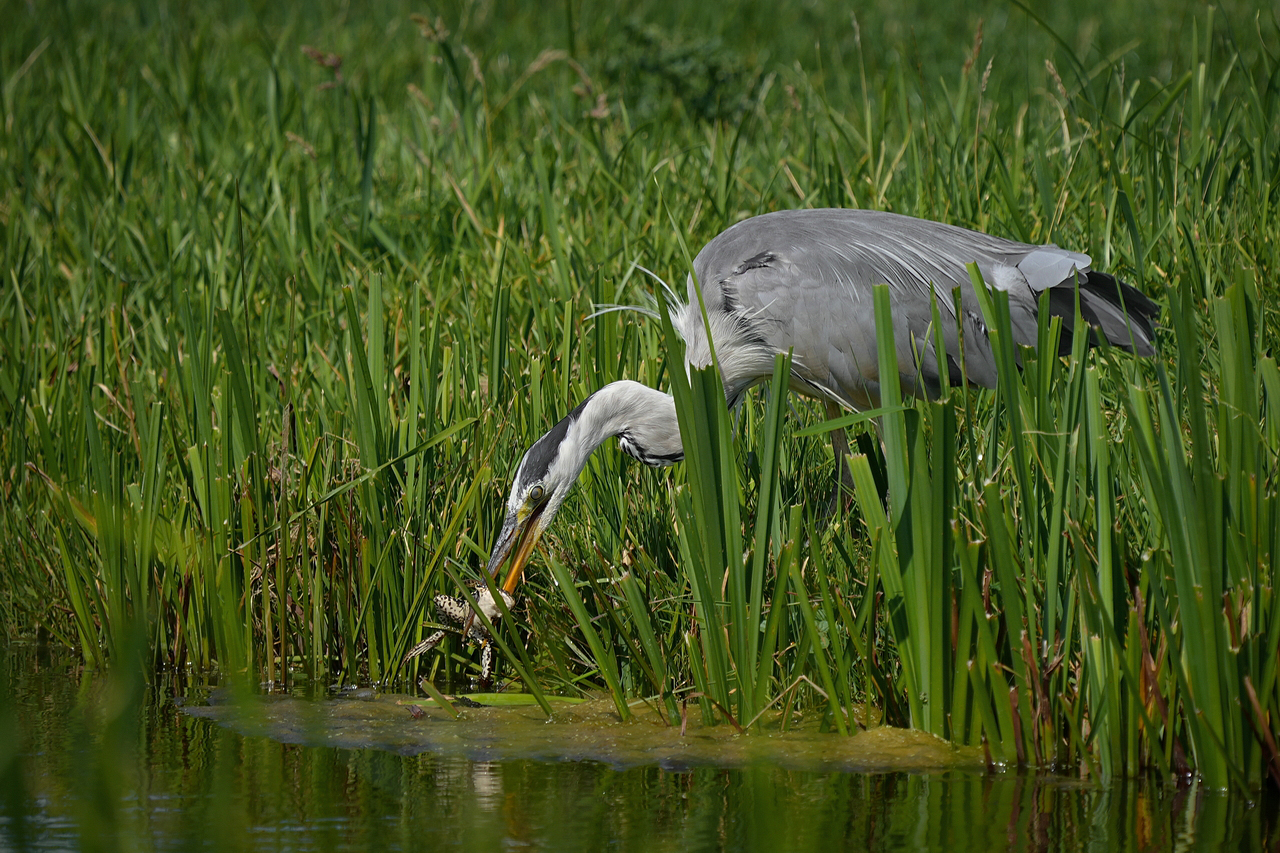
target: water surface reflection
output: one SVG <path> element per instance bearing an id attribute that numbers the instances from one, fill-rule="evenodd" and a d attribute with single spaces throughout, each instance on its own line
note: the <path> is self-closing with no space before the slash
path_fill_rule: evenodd
<path id="1" fill-rule="evenodd" d="M 727 768 L 526 757 L 478 758 L 463 749 L 432 752 L 282 742 L 188 714 L 168 700 L 147 698 L 132 704 L 107 687 L 74 678 L 65 671 L 10 667 L 8 706 L 0 717 L 0 742 L 17 746 L 18 763 L 4 761 L 1 849 L 284 850 L 716 850 L 1122 850 L 1277 849 L 1276 800 L 1269 791 L 1261 803 L 1146 782 L 1129 782 L 1102 788 L 1069 778 L 984 773 L 968 769 L 858 773 L 800 769 L 774 761 L 746 761 Z"/>

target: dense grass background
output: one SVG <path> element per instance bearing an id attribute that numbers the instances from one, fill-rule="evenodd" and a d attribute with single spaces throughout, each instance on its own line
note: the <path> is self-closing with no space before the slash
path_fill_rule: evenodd
<path id="1" fill-rule="evenodd" d="M 91 665 L 140 654 L 149 666 L 215 668 L 288 685 L 349 680 L 406 683 L 400 658 L 428 629 L 430 596 L 478 575 L 499 522 L 509 473 L 525 447 L 595 387 L 623 376 L 666 387 L 679 348 L 636 314 L 591 315 L 598 304 L 639 304 L 658 289 L 636 265 L 681 283 L 692 252 L 732 222 L 766 210 L 817 205 L 884 208 L 1085 251 L 1165 306 L 1160 358 L 1144 363 L 1111 354 L 1024 360 L 999 389 L 894 413 L 854 461 L 860 508 L 824 518 L 834 468 L 817 409 L 755 396 L 733 426 L 711 382 L 695 377 L 680 406 L 706 428 L 688 470 L 648 471 L 604 449 L 554 526 L 514 619 L 503 621 L 504 669 L 533 689 L 607 686 L 625 717 L 628 698 L 647 697 L 674 719 L 694 693 L 706 717 L 787 725 L 801 710 L 844 732 L 881 717 L 989 748 L 993 762 L 1052 764 L 1102 774 L 1195 767 L 1216 787 L 1280 777 L 1280 608 L 1274 600 L 1280 388 L 1274 363 L 1280 138 L 1276 9 L 1176 2 L 1068 4 L 1039 16 L 1016 4 L 867 4 L 858 10 L 780 3 L 744 8 L 639 2 L 613 13 L 570 1 L 550 12 L 528 4 L 263 6 L 78 4 L 3 8 L 0 200 L 5 281 L 0 293 L 0 463 L 3 488 L 0 617 L 10 638 L 38 637 L 79 650 Z M 453 679 L 475 670 L 474 654 L 453 642 L 414 666 Z"/>

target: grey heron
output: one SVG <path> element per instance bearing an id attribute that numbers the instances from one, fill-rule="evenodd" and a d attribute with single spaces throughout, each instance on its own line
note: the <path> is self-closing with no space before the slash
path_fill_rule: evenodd
<path id="1" fill-rule="evenodd" d="M 1021 345 L 1035 346 L 1040 295 L 1047 291 L 1049 311 L 1063 319 L 1062 354 L 1069 353 L 1077 302 L 1092 342 L 1099 333 L 1114 346 L 1142 355 L 1152 355 L 1157 306 L 1137 289 L 1091 267 L 1090 256 L 1049 245 L 1031 245 L 941 223 L 886 212 L 828 209 L 774 212 L 741 221 L 716 236 L 696 256 L 685 305 L 672 305 L 672 323 L 685 342 L 687 365 L 702 369 L 712 362 L 707 329 L 714 345 L 727 400 L 732 406 L 749 387 L 772 377 L 775 355 L 792 351 L 791 390 L 847 409 L 866 410 L 879 406 L 879 375 L 872 286 L 889 286 L 902 392 L 925 398 L 938 392 L 943 370 L 953 383 L 961 378 L 960 364 L 969 383 L 992 389 L 996 383 L 996 362 L 966 265 L 976 263 L 989 287 L 1007 292 L 1014 340 Z M 670 465 L 684 458 L 675 407 L 671 396 L 630 380 L 609 383 L 585 399 L 526 451 L 515 473 L 502 525 L 486 569 L 495 579 L 509 555 L 512 563 L 502 589 L 513 594 L 534 546 L 560 508 L 591 454 L 609 437 L 617 436 L 621 450 L 650 466 Z M 935 353 L 931 297 L 936 293 L 946 353 Z M 956 316 L 950 291 L 961 288 L 960 317 Z M 700 288 L 706 312 L 705 324 L 695 288 Z"/>

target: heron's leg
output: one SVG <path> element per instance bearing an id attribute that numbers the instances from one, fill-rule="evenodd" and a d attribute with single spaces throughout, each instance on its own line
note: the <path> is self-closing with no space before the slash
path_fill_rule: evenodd
<path id="1" fill-rule="evenodd" d="M 831 432 L 831 440 L 836 462 L 837 474 L 837 481 L 832 500 L 832 511 L 841 506 L 840 500 L 843 496 L 843 507 L 847 508 L 852 502 L 854 494 L 854 487 L 851 471 L 848 460 L 849 454 L 849 446 L 844 428 L 839 428 Z M 841 410 L 835 403 L 828 401 L 824 404 L 827 419 L 834 419 L 840 415 Z"/>

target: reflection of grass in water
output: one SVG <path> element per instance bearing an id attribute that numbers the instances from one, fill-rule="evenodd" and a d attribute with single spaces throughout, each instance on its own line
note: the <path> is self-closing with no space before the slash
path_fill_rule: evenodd
<path id="1" fill-rule="evenodd" d="M 658 324 L 612 314 L 586 320 L 596 304 L 639 302 L 651 289 L 631 268 L 635 261 L 679 282 L 688 254 L 729 223 L 759 210 L 825 204 L 893 209 L 1088 250 L 1166 305 L 1161 359 L 1148 364 L 1105 354 L 1064 362 L 1008 351 L 1001 388 L 890 414 L 853 464 L 861 507 L 847 520 L 822 516 L 832 464 L 811 409 L 753 396 L 731 430 L 712 381 L 694 376 L 685 411 L 700 410 L 707 451 L 675 473 L 641 470 L 609 450 L 597 455 L 547 541 L 550 559 L 499 634 L 524 671 L 553 692 L 608 684 L 619 709 L 644 696 L 675 725 L 686 699 L 710 720 L 802 711 L 837 731 L 874 707 L 888 719 L 991 750 L 993 760 L 1080 769 L 1104 777 L 1194 763 L 1213 787 L 1257 785 L 1274 761 L 1280 714 L 1275 589 L 1280 383 L 1275 365 L 1275 99 L 1269 97 L 1268 30 L 1168 0 L 1155 10 L 1121 1 L 1085 21 L 1055 7 L 1060 42 L 1023 14 L 1000 5 L 971 47 L 976 22 L 957 9 L 862 11 L 858 25 L 804 6 L 786 28 L 782 12 L 657 9 L 650 29 L 669 72 L 698 59 L 731 97 L 681 97 L 687 120 L 667 121 L 655 86 L 655 117 L 639 125 L 608 81 L 618 21 L 585 7 L 574 18 L 480 6 L 421 35 L 399 12 L 267 12 L 253 20 L 215 6 L 156 17 L 65 5 L 52 16 L 17 15 L 4 32 L 3 241 L 8 274 L 0 309 L 0 470 L 4 472 L 0 604 L 7 629 L 79 649 L 90 665 L 126 658 L 272 680 L 412 682 L 402 654 L 422 637 L 427 602 L 478 572 L 501 515 L 504 480 L 520 451 L 593 388 L 621 376 L 667 386 L 675 357 Z M 476 662 L 450 639 L 424 673 L 461 684 Z M 987 326 L 1000 329 L 999 301 L 988 306 Z"/>
<path id="2" fill-rule="evenodd" d="M 243 734 L 179 713 L 159 695 L 142 690 L 132 713 L 135 736 L 118 744 L 107 743 L 106 685 L 83 686 L 59 663 L 35 665 L 26 652 L 6 661 L 10 689 L 0 702 L 11 711 L 2 742 L 21 744 L 26 797 L 7 784 L 0 845 L 19 850 L 16 828 L 23 824 L 33 845 L 89 849 L 386 849 L 493 848 L 512 838 L 540 849 L 586 850 L 612 845 L 660 851 L 717 847 L 828 850 L 833 848 L 986 850 L 1003 847 L 1013 838 L 1040 838 L 1046 849 L 1077 849 L 1086 840 L 1112 849 L 1141 846 L 1171 850 L 1176 841 L 1207 847 L 1272 844 L 1277 811 L 1269 793 L 1253 807 L 1239 799 L 1130 781 L 1105 788 L 1058 778 L 962 772 L 870 775 L 814 772 L 763 760 L 734 769 L 710 768 L 615 767 L 598 761 L 475 761 L 439 754 L 402 755 L 387 750 L 297 746 Z M 736 737 L 717 726 L 708 734 L 747 747 L 769 740 Z M 451 725 L 413 721 L 404 713 L 404 728 Z M 668 731 L 643 721 L 626 727 Z M 597 704 L 608 717 L 611 702 Z M 530 730 L 547 725 L 531 719 Z M 86 819 L 92 808 L 101 820 Z"/>

